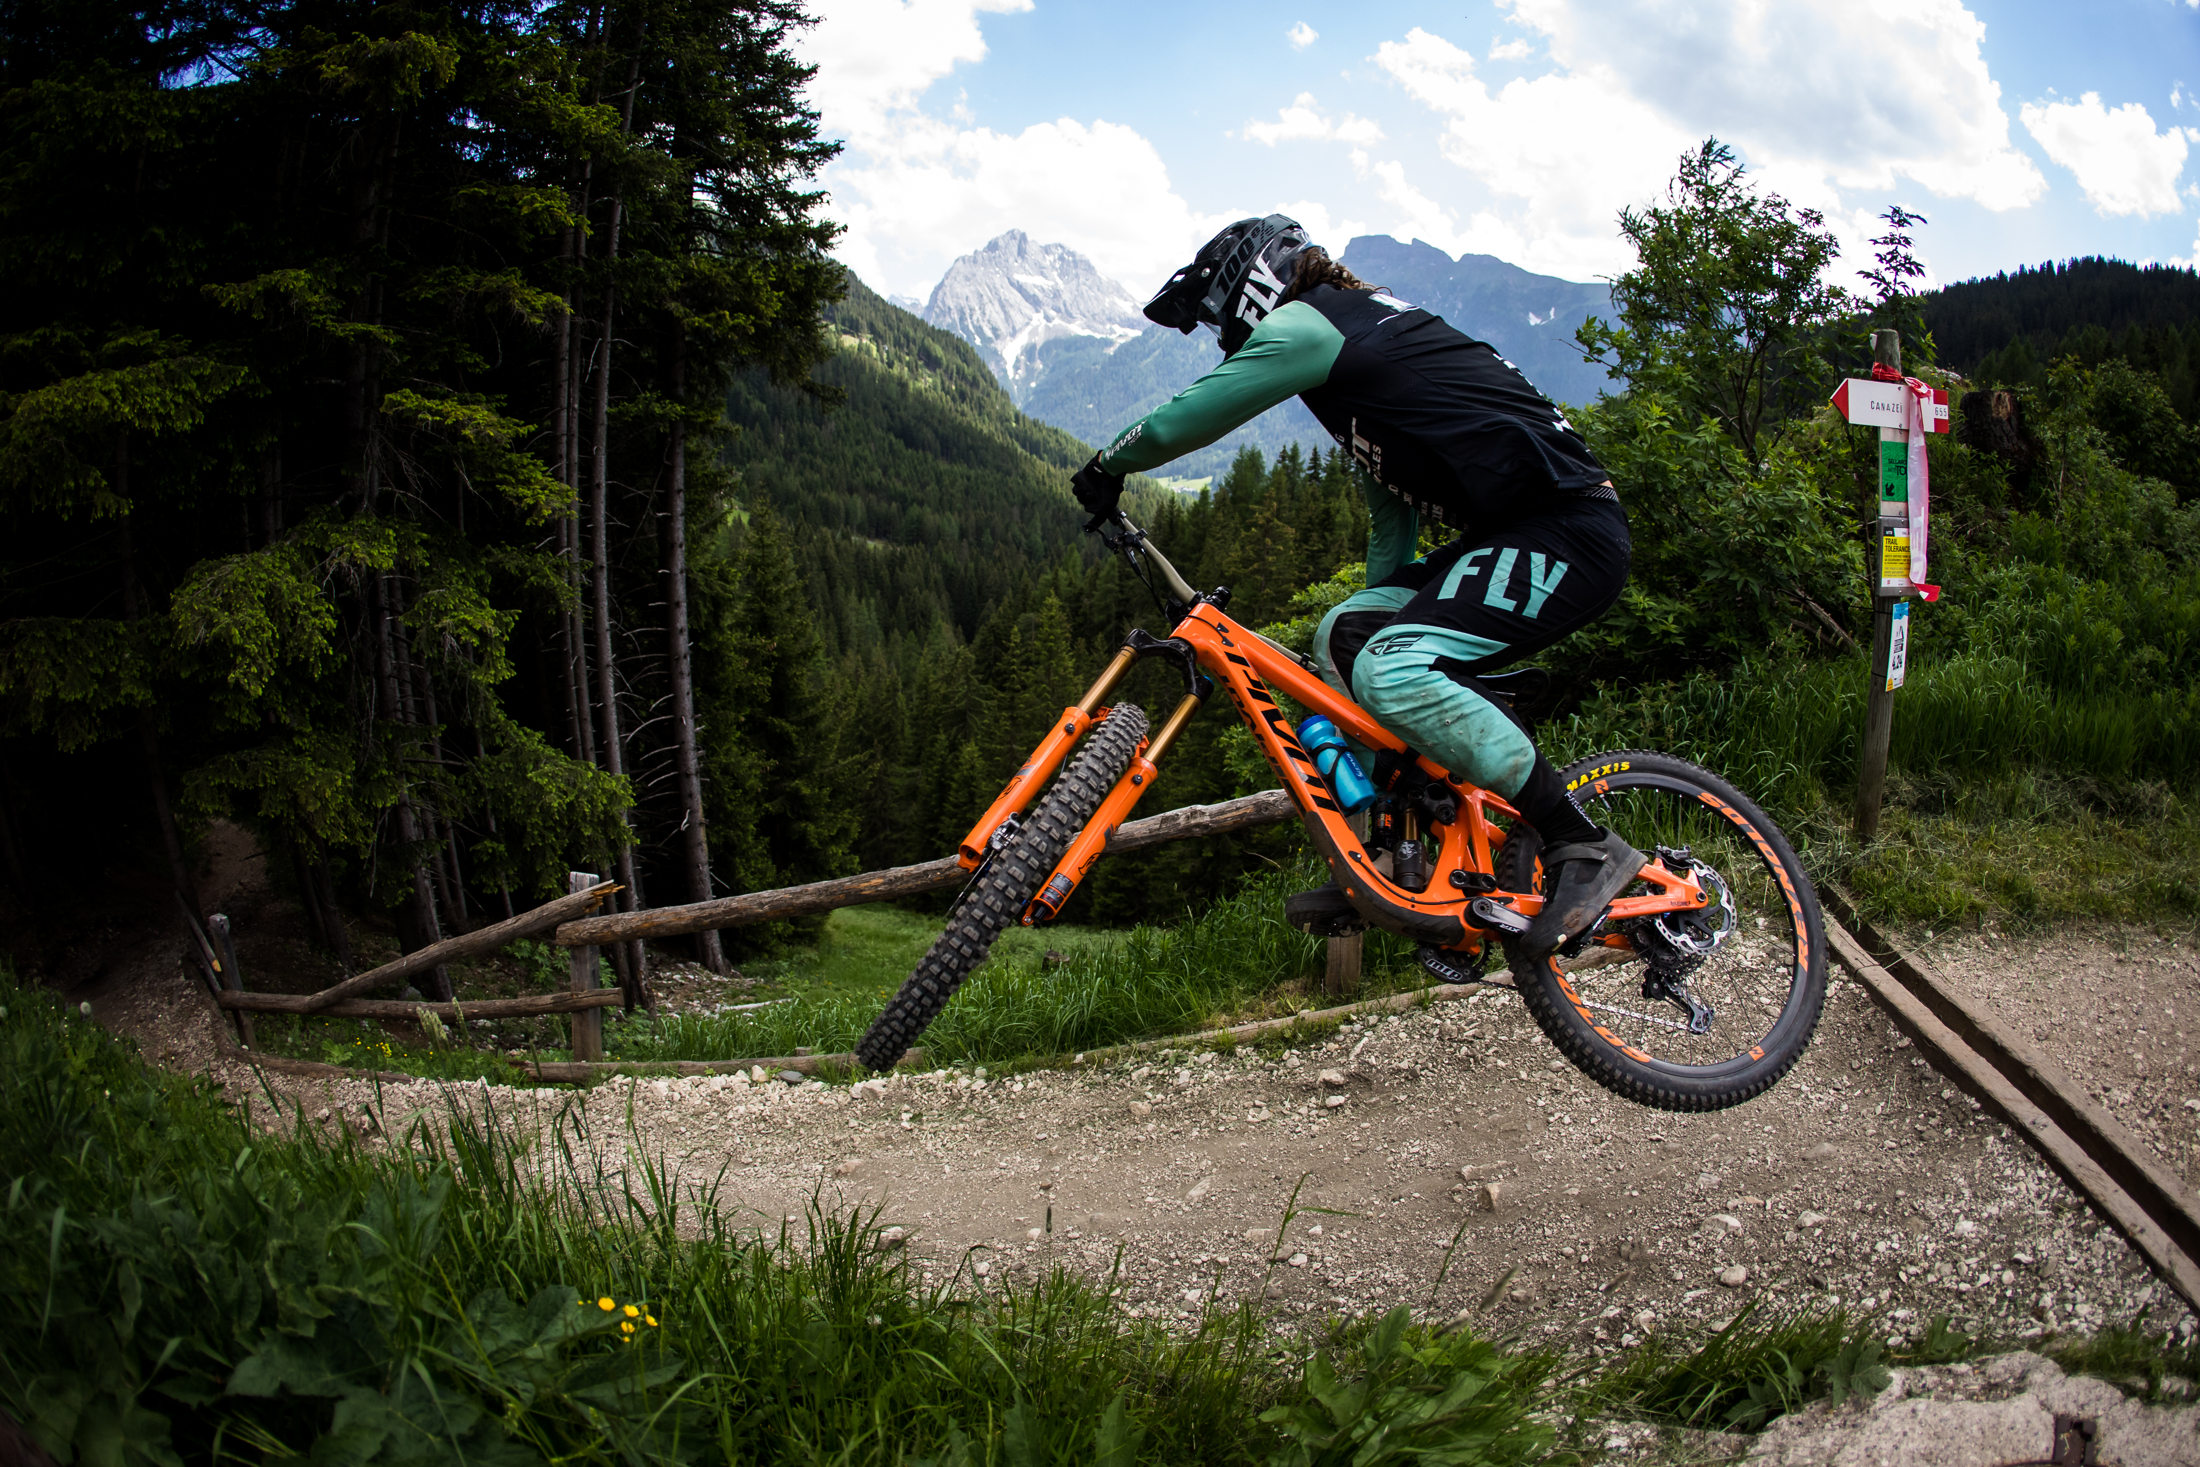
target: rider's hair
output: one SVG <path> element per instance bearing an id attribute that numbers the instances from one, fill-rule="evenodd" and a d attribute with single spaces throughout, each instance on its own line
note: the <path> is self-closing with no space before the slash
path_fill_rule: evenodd
<path id="1" fill-rule="evenodd" d="M 1375 291 L 1380 287 L 1361 280 L 1348 269 L 1334 260 L 1319 246 L 1309 246 L 1297 255 L 1289 297 L 1296 297 L 1319 285 L 1329 285 L 1344 289 Z"/>

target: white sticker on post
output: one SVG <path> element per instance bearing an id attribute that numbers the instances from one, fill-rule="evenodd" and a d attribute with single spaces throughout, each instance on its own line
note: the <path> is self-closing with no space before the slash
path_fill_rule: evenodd
<path id="1" fill-rule="evenodd" d="M 1902 686 L 1905 680 L 1909 629 L 1910 601 L 1904 600 L 1895 603 L 1891 610 L 1891 631 L 1885 689 L 1890 692 Z"/>

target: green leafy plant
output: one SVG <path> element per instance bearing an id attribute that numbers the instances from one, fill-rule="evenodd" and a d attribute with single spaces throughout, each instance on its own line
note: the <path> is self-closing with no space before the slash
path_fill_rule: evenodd
<path id="1" fill-rule="evenodd" d="M 1348 1375 L 1341 1375 L 1326 1355 L 1318 1355 L 1306 1366 L 1304 1398 L 1269 1409 L 1260 1416 L 1289 1439 L 1270 1459 L 1272 1467 L 1366 1467 L 1409 1462 L 1438 1467 L 1463 1467 L 1529 1461 L 1541 1456 L 1556 1439 L 1553 1428 L 1533 1414 L 1547 1379 L 1547 1362 L 1537 1356 L 1504 1356 L 1487 1342 L 1466 1334 L 1437 1335 L 1412 1322 L 1409 1310 L 1402 1305 L 1384 1316 L 1363 1338 Z"/>

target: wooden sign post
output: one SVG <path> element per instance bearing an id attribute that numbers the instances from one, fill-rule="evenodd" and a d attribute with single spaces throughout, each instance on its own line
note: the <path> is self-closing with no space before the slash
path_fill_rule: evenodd
<path id="1" fill-rule="evenodd" d="M 1879 428 L 1879 511 L 1867 524 L 1867 575 L 1873 586 L 1873 625 L 1871 667 L 1854 821 L 1857 837 L 1867 842 L 1877 837 L 1891 734 L 1893 692 L 1902 685 L 1907 669 L 1910 597 L 1917 587 L 1911 578 L 1913 532 L 1909 478 L 1911 389 L 1905 382 L 1874 379 L 1846 379 L 1832 397 L 1849 423 Z M 1901 350 L 1898 332 L 1883 329 L 1872 334 L 1875 365 L 1900 374 Z M 1949 416 L 1945 392 L 1934 390 L 1926 431 L 1948 432 Z"/>

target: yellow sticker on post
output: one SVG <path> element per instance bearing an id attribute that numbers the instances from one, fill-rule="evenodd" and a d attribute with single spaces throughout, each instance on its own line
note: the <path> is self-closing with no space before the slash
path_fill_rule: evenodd
<path id="1" fill-rule="evenodd" d="M 1882 591 L 1907 591 L 1910 587 L 1911 550 L 1909 525 L 1907 519 L 1883 519 L 1881 523 L 1882 537 L 1879 583 Z"/>

